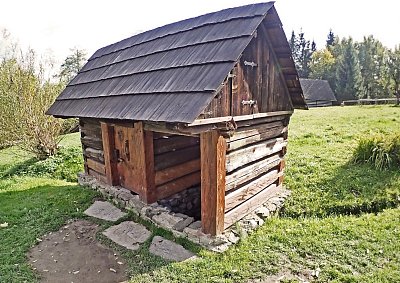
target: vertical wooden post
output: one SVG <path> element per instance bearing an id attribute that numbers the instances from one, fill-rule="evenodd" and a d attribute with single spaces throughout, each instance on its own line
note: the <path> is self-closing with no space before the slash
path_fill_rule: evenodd
<path id="1" fill-rule="evenodd" d="M 155 193 L 155 180 L 154 157 L 153 136 L 153 132 L 149 131 L 145 131 L 143 126 L 143 122 L 138 122 L 134 124 L 133 132 L 133 136 L 131 140 L 133 143 L 132 149 L 133 166 L 133 177 L 135 181 L 136 179 L 135 185 L 140 192 L 139 195 L 142 201 L 148 203 L 152 203 L 157 201 L 157 197 Z"/>
<path id="2" fill-rule="evenodd" d="M 225 194 L 226 161 L 226 140 L 216 131 L 201 133 L 200 136 L 201 160 L 201 215 L 202 229 L 204 233 L 214 235 L 222 233 L 224 228 Z"/>
<path id="3" fill-rule="evenodd" d="M 113 185 L 119 185 L 119 180 L 117 168 L 117 162 L 113 153 L 115 146 L 114 131 L 114 127 L 104 122 L 101 122 L 101 126 L 103 146 L 104 157 L 105 167 L 105 172 L 108 184 Z"/>

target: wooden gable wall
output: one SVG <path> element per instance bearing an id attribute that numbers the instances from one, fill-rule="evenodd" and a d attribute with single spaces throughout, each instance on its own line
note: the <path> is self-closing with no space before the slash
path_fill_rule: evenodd
<path id="1" fill-rule="evenodd" d="M 212 118 L 216 117 L 245 115 L 265 112 L 288 111 L 294 110 L 293 108 L 285 79 L 284 78 L 278 61 L 276 57 L 271 44 L 271 40 L 264 25 L 262 23 L 257 31 L 256 35 L 244 51 L 241 57 L 231 72 L 225 80 L 220 91 L 199 118 Z M 292 60 L 289 56 L 286 60 Z"/>

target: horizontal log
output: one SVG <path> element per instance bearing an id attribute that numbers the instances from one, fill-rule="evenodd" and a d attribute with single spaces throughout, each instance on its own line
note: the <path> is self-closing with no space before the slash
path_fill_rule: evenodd
<path id="1" fill-rule="evenodd" d="M 225 199 L 226 199 L 225 210 L 226 212 L 232 209 L 245 201 L 258 193 L 279 179 L 279 178 L 283 173 L 276 169 L 271 171 L 266 174 L 262 175 L 251 182 L 238 188 L 235 190 L 227 193 Z"/>
<path id="2" fill-rule="evenodd" d="M 172 181 L 181 177 L 197 171 L 200 171 L 200 159 L 196 159 L 171 167 L 167 168 L 163 170 L 155 172 L 155 182 L 156 186 Z"/>
<path id="3" fill-rule="evenodd" d="M 97 129 L 98 128 L 84 128 L 80 127 L 81 137 L 85 137 L 90 136 L 88 137 L 102 138 L 101 128 Z"/>
<path id="4" fill-rule="evenodd" d="M 86 164 L 88 168 L 93 170 L 104 175 L 105 175 L 105 165 L 97 161 L 90 159 L 86 159 Z"/>
<path id="5" fill-rule="evenodd" d="M 262 141 L 281 136 L 283 137 L 282 135 L 287 132 L 288 128 L 287 127 L 279 126 L 281 127 L 277 127 L 271 128 L 257 134 L 249 136 L 249 137 L 233 141 L 233 142 L 228 143 L 228 151 L 230 151 L 235 150 L 248 145 Z"/>
<path id="6" fill-rule="evenodd" d="M 265 124 L 270 123 L 277 121 L 283 121 L 283 123 L 287 125 L 287 120 L 289 116 L 290 118 L 290 114 L 286 114 L 288 115 L 280 115 L 262 118 L 255 119 L 251 120 L 247 120 L 241 121 L 236 122 L 237 128 L 245 127 L 250 126 L 261 124 Z"/>
<path id="7" fill-rule="evenodd" d="M 94 149 L 101 150 L 103 150 L 103 143 L 102 139 L 101 139 L 97 137 L 89 136 L 85 136 L 81 138 L 81 140 L 82 144 L 86 147 L 90 147 Z"/>
<path id="8" fill-rule="evenodd" d="M 89 148 L 85 148 L 83 153 L 85 157 L 89 159 L 93 159 L 100 162 L 104 164 L 104 154 L 102 150 L 100 150 Z"/>
<path id="9" fill-rule="evenodd" d="M 270 140 L 260 142 L 228 153 L 226 157 L 227 167 L 226 165 L 227 172 L 230 172 L 249 163 L 253 162 L 257 160 L 276 153 L 282 150 L 288 143 L 282 138 L 275 138 Z"/>
<path id="10" fill-rule="evenodd" d="M 89 175 L 94 177 L 100 181 L 106 184 L 107 184 L 107 180 L 106 176 L 95 171 L 90 169 L 88 169 L 88 173 Z"/>
<path id="11" fill-rule="evenodd" d="M 181 191 L 196 185 L 200 184 L 201 180 L 201 173 L 202 172 L 198 171 L 174 180 L 165 184 L 156 187 L 156 191 L 157 199 L 162 199 L 170 196 Z"/>
<path id="12" fill-rule="evenodd" d="M 96 127 L 100 128 L 101 127 L 100 122 L 100 120 L 91 118 L 80 118 L 79 121 L 79 125 L 82 127 L 88 128 L 92 127 Z"/>
<path id="13" fill-rule="evenodd" d="M 263 174 L 267 172 L 273 168 L 279 166 L 282 159 L 279 155 L 280 154 L 276 154 L 272 156 L 265 159 L 262 159 L 248 165 L 238 170 L 231 173 L 226 176 L 226 191 L 231 190 L 239 186 L 244 183 L 249 181 L 255 178 L 259 175 Z"/>
<path id="14" fill-rule="evenodd" d="M 224 229 L 229 227 L 236 222 L 259 207 L 263 203 L 273 196 L 282 189 L 282 186 L 277 186 L 274 184 L 272 184 L 256 195 L 241 204 L 235 208 L 226 213 L 224 219 Z"/>
<path id="15" fill-rule="evenodd" d="M 163 153 L 165 154 L 156 155 L 154 158 L 155 170 L 158 171 L 184 163 L 192 160 L 199 159 L 200 155 L 200 148 L 198 145 L 194 146 L 193 146 L 171 152 Z"/>
<path id="16" fill-rule="evenodd" d="M 154 141 L 154 154 L 160 154 L 165 153 L 171 151 L 175 151 L 184 148 L 199 144 L 199 138 L 195 137 L 179 136 L 170 136 L 172 137 L 161 138 L 163 139 L 158 139 Z"/>
<path id="17" fill-rule="evenodd" d="M 263 118 L 268 118 L 278 116 L 290 115 L 294 112 L 292 111 L 275 111 L 277 112 L 260 113 L 247 115 L 237 116 L 228 116 L 212 118 L 204 119 L 199 119 L 190 124 L 188 124 L 188 127 L 194 127 L 203 125 L 208 124 L 213 124 L 233 121 L 237 123 L 242 121 L 246 121 L 258 119 Z"/>
<path id="18" fill-rule="evenodd" d="M 272 123 L 259 124 L 250 126 L 246 126 L 242 127 L 236 129 L 232 136 L 227 139 L 227 142 L 230 142 L 241 139 L 246 138 L 253 135 L 268 131 L 269 129 L 277 127 L 281 127 L 284 126 L 283 122 L 284 121 L 280 120 L 279 121 L 271 122 Z"/>

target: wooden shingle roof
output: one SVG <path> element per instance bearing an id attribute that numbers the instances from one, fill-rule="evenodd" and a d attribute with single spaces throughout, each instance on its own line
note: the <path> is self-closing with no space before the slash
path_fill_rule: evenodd
<path id="1" fill-rule="evenodd" d="M 192 123 L 212 100 L 216 92 L 252 38 L 259 25 L 273 7 L 273 2 L 269 2 L 228 9 L 181 21 L 139 34 L 102 48 L 95 52 L 46 113 L 60 117 L 80 117 Z M 293 106 L 304 107 L 304 102 L 301 91 L 291 93 Z M 287 44 L 283 31 L 281 35 Z"/>
<path id="2" fill-rule="evenodd" d="M 327 80 L 313 79 L 300 79 L 300 81 L 306 101 L 324 101 L 333 102 L 337 101 L 336 97 Z"/>

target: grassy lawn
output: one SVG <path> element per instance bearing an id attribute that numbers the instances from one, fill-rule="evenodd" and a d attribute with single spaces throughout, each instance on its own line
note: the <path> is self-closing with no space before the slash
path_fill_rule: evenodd
<path id="1" fill-rule="evenodd" d="M 285 183 L 292 191 L 292 195 L 281 215 L 270 220 L 258 230 L 222 255 L 204 251 L 181 240 L 185 246 L 199 253 L 200 259 L 192 262 L 168 264 L 148 254 L 146 246 L 136 252 L 123 252 L 129 263 L 132 282 L 246 282 L 250 279 L 263 278 L 272 274 L 291 274 L 306 277 L 314 270 L 320 270 L 319 277 L 312 279 L 318 282 L 400 282 L 400 170 L 377 171 L 368 165 L 356 165 L 349 161 L 359 137 L 376 132 L 386 133 L 399 132 L 400 108 L 387 106 L 350 107 L 336 107 L 295 112 L 290 124 L 288 157 Z M 97 195 L 93 192 L 61 179 L 70 180 L 75 172 L 81 170 L 82 162 L 79 155 L 80 146 L 77 133 L 63 139 L 64 150 L 59 156 L 47 161 L 37 162 L 28 154 L 14 148 L 0 150 L 0 223 L 9 222 L 9 228 L 0 228 L 0 282 L 36 282 L 38 278 L 28 265 L 25 254 L 41 235 L 49 231 L 58 229 L 68 218 L 83 218 L 82 212 Z M 153 233 L 172 238 L 170 234 L 144 223 Z"/>

